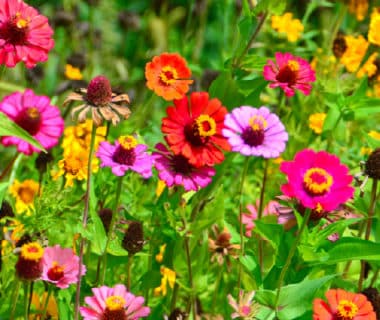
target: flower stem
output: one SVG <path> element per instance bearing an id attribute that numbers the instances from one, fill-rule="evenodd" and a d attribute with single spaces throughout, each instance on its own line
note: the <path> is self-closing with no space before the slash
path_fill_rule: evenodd
<path id="1" fill-rule="evenodd" d="M 131 287 L 131 268 L 134 254 L 128 253 L 127 270 L 127 277 L 126 286 L 128 291 L 130 291 Z"/>
<path id="2" fill-rule="evenodd" d="M 186 256 L 188 272 L 189 276 L 189 283 L 191 290 L 191 295 L 189 303 L 187 309 L 187 314 L 190 314 L 191 307 L 193 310 L 193 319 L 197 318 L 196 317 L 196 308 L 194 298 L 194 288 L 192 272 L 191 259 L 189 245 L 189 239 L 187 235 L 185 235 L 184 243 L 185 247 Z"/>
<path id="3" fill-rule="evenodd" d="M 25 281 L 23 282 L 24 296 L 24 317 L 25 319 L 29 319 L 28 300 L 30 283 L 29 281 Z"/>
<path id="4" fill-rule="evenodd" d="M 21 285 L 21 281 L 17 278 L 15 278 L 13 294 L 12 295 L 12 299 L 11 301 L 12 305 L 10 311 L 10 320 L 13 320 L 17 304 L 19 293 Z"/>
<path id="5" fill-rule="evenodd" d="M 95 142 L 96 132 L 96 128 L 92 122 L 90 147 L 88 161 L 87 176 L 87 180 L 85 198 L 85 204 L 82 223 L 83 228 L 87 228 L 87 221 L 89 212 L 91 187 L 92 169 L 92 161 Z M 83 237 L 80 242 L 79 257 L 78 278 L 76 286 L 75 306 L 74 311 L 74 320 L 78 320 L 79 315 L 80 295 L 81 287 L 83 254 L 84 254 L 85 239 Z"/>
<path id="6" fill-rule="evenodd" d="M 219 289 L 221 281 L 223 277 L 223 273 L 224 271 L 223 269 L 224 265 L 222 265 L 221 268 L 218 273 L 215 284 L 214 292 L 212 302 L 211 314 L 214 315 L 215 310 L 217 301 L 217 298 L 220 294 Z"/>
<path id="7" fill-rule="evenodd" d="M 34 286 L 34 282 L 31 282 L 30 286 L 30 290 L 29 295 L 28 305 L 27 310 L 28 308 L 28 315 L 30 312 L 31 305 L 33 294 Z"/>
<path id="8" fill-rule="evenodd" d="M 3 171 L 0 176 L 0 181 L 3 180 L 3 179 L 11 170 L 12 169 L 15 162 L 20 154 L 18 151 L 10 161 L 6 167 Z"/>
<path id="9" fill-rule="evenodd" d="M 275 308 L 277 313 L 278 308 L 278 304 L 281 290 L 284 279 L 291 264 L 292 259 L 295 253 L 296 253 L 297 247 L 301 239 L 304 230 L 307 225 L 308 222 L 311 214 L 311 210 L 307 209 L 303 218 L 302 223 L 296 238 L 290 250 L 286 261 L 284 266 L 281 271 L 277 287 L 277 292 L 275 302 Z"/>
<path id="10" fill-rule="evenodd" d="M 43 310 L 42 316 L 41 319 L 45 319 L 47 311 L 47 309 L 49 301 L 52 291 L 52 285 L 48 285 L 48 291 L 44 305 Z"/>

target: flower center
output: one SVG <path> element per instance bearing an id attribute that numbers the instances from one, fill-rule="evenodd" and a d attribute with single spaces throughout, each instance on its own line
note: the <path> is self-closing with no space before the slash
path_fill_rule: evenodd
<path id="1" fill-rule="evenodd" d="M 137 144 L 137 141 L 133 136 L 129 135 L 127 136 L 123 136 L 119 137 L 118 141 L 122 147 L 126 150 L 130 150 L 135 148 Z"/>
<path id="2" fill-rule="evenodd" d="M 299 63 L 295 60 L 289 60 L 287 64 L 282 67 L 279 71 L 276 77 L 276 80 L 283 83 L 288 83 L 289 86 L 294 85 L 296 82 L 298 77 L 298 73 L 300 68 Z"/>
<path id="3" fill-rule="evenodd" d="M 35 191 L 31 188 L 27 186 L 25 187 L 20 187 L 18 194 L 20 198 L 25 204 L 29 204 L 33 203 L 34 198 L 35 194 Z"/>
<path id="4" fill-rule="evenodd" d="M 28 107 L 30 108 L 23 109 L 20 113 L 15 120 L 17 124 L 31 135 L 33 136 L 39 131 L 41 122 L 41 116 L 39 110 L 35 107 Z"/>
<path id="5" fill-rule="evenodd" d="M 262 144 L 264 140 L 265 136 L 264 133 L 267 126 L 267 121 L 260 115 L 255 115 L 249 119 L 249 124 L 250 126 L 244 129 L 242 133 L 241 137 L 245 143 L 252 147 L 253 146 L 257 146 Z"/>
<path id="6" fill-rule="evenodd" d="M 214 119 L 208 115 L 201 115 L 195 119 L 192 123 L 187 125 L 184 130 L 185 136 L 188 141 L 192 144 L 196 146 L 200 146 L 207 142 L 210 137 L 216 134 L 216 123 Z"/>
<path id="7" fill-rule="evenodd" d="M 43 254 L 43 248 L 36 242 L 31 242 L 22 246 L 21 251 L 21 255 L 24 259 L 29 260 L 39 261 L 42 258 Z"/>
<path id="8" fill-rule="evenodd" d="M 117 140 L 120 144 L 116 149 L 112 157 L 112 160 L 117 163 L 126 165 L 131 166 L 135 163 L 136 157 L 135 148 L 137 144 L 137 140 L 132 136 L 122 136 Z"/>
<path id="9" fill-rule="evenodd" d="M 77 175 L 78 173 L 83 167 L 82 161 L 79 158 L 71 156 L 63 160 L 63 168 L 65 172 L 73 175 Z"/>
<path id="10" fill-rule="evenodd" d="M 87 88 L 87 92 L 86 97 L 87 101 L 95 107 L 100 107 L 106 105 L 111 102 L 112 98 L 112 92 L 111 85 L 109 81 L 106 77 L 102 76 L 97 76 L 91 80 Z"/>
<path id="11" fill-rule="evenodd" d="M 306 172 L 303 178 L 303 182 L 306 192 L 313 196 L 320 196 L 328 192 L 333 182 L 333 177 L 325 170 L 321 168 L 309 168 Z"/>
<path id="12" fill-rule="evenodd" d="M 14 17 L 4 23 L 0 29 L 0 38 L 5 40 L 8 43 L 14 45 L 24 45 L 27 41 L 28 27 L 30 20 L 29 18 L 25 19 L 22 17 L 20 13 L 16 13 Z"/>
<path id="13" fill-rule="evenodd" d="M 337 315 L 339 320 L 351 320 L 354 318 L 358 311 L 359 310 L 357 305 L 350 301 L 346 300 L 341 300 L 337 308 Z"/>
<path id="14" fill-rule="evenodd" d="M 170 86 L 168 85 L 172 85 L 178 78 L 178 75 L 177 70 L 170 66 L 166 66 L 164 67 L 163 67 L 161 72 L 159 76 L 160 81 L 165 85 Z"/>
<path id="15" fill-rule="evenodd" d="M 191 164 L 189 163 L 187 158 L 181 155 L 174 155 L 172 158 L 172 167 L 175 172 L 185 175 L 187 175 L 191 174 L 193 168 Z"/>
<path id="16" fill-rule="evenodd" d="M 251 307 L 249 306 L 241 306 L 240 309 L 240 314 L 243 316 L 249 316 L 251 312 Z"/>
<path id="17" fill-rule="evenodd" d="M 100 319 L 103 320 L 127 320 L 124 307 L 126 303 L 125 299 L 123 297 L 119 296 L 109 296 L 105 301 L 106 307 Z"/>
<path id="18" fill-rule="evenodd" d="M 53 264 L 52 268 L 49 269 L 47 273 L 48 278 L 53 281 L 57 281 L 61 279 L 64 275 L 64 267 L 59 265 L 55 260 L 53 263 Z"/>

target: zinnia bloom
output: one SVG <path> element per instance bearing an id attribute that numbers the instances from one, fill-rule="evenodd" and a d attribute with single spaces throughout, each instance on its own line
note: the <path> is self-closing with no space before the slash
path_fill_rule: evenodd
<path id="1" fill-rule="evenodd" d="M 303 206 L 318 211 L 332 211 L 352 197 L 355 189 L 350 185 L 353 178 L 348 172 L 348 168 L 342 164 L 337 156 L 328 153 L 324 151 L 316 152 L 310 149 L 306 149 L 297 153 L 293 161 L 285 161 L 280 165 L 280 170 L 287 175 L 288 180 L 287 184 L 282 185 L 281 189 L 284 194 L 289 197 L 298 199 Z"/>
<path id="2" fill-rule="evenodd" d="M 16 92 L 5 97 L 0 104 L 0 111 L 7 115 L 12 120 L 32 136 L 46 149 L 51 148 L 57 144 L 64 128 L 64 121 L 58 108 L 50 104 L 50 99 L 45 96 L 37 96 L 31 89 L 26 89 L 24 93 Z M 1 138 L 1 142 L 6 146 L 13 145 L 17 145 L 18 151 L 30 156 L 34 152 L 39 152 L 41 151 L 18 137 L 7 136 Z"/>
<path id="3" fill-rule="evenodd" d="M 163 53 L 159 56 L 155 56 L 152 61 L 146 64 L 145 71 L 145 75 L 147 82 L 146 84 L 148 88 L 152 90 L 159 96 L 163 97 L 165 100 L 170 101 L 175 99 L 179 99 L 188 92 L 189 86 L 194 81 L 189 79 L 191 76 L 191 72 L 187 66 L 186 60 L 176 53 Z"/>
<path id="4" fill-rule="evenodd" d="M 380 7 L 376 8 L 374 8 L 373 13 L 372 11 L 371 17 L 368 34 L 368 41 L 373 44 L 380 46 L 380 37 L 379 33 L 380 27 Z"/>
<path id="5" fill-rule="evenodd" d="M 326 116 L 326 113 L 315 113 L 309 116 L 309 128 L 313 130 L 316 134 L 321 134 Z"/>
<path id="6" fill-rule="evenodd" d="M 221 149 L 227 150 L 231 149 L 226 138 L 221 134 L 224 127 L 224 120 L 227 110 L 217 98 L 209 100 L 208 92 L 195 92 L 190 95 L 190 102 L 185 95 L 179 100 L 174 101 L 175 106 L 166 108 L 168 116 L 162 120 L 162 131 L 165 135 L 165 138 L 171 149 L 176 154 L 181 154 L 188 159 L 189 163 L 197 167 L 201 167 L 205 165 L 211 166 L 224 161 L 224 155 Z"/>
<path id="7" fill-rule="evenodd" d="M 289 42 L 296 42 L 301 36 L 302 31 L 303 33 L 304 27 L 299 19 L 293 19 L 293 14 L 288 12 L 281 16 L 272 15 L 271 20 L 271 25 L 273 29 L 281 33 L 285 33 Z"/>
<path id="8" fill-rule="evenodd" d="M 48 52 L 54 47 L 54 40 L 52 39 L 53 31 L 49 25 L 46 17 L 40 14 L 37 10 L 20 0 L 0 0 L 0 64 L 4 64 L 8 67 L 14 67 L 18 62 L 23 61 L 28 68 L 34 67 L 37 62 L 42 62 L 48 60 Z"/>
<path id="9" fill-rule="evenodd" d="M 15 197 L 16 201 L 15 209 L 17 213 L 21 213 L 26 212 L 27 215 L 30 215 L 34 209 L 34 200 L 39 190 L 39 183 L 31 179 L 24 180 L 23 182 L 19 182 L 16 178 L 10 188 L 11 195 Z"/>
<path id="10" fill-rule="evenodd" d="M 112 145 L 106 141 L 100 143 L 96 156 L 101 160 L 100 166 L 103 167 L 107 166 L 112 168 L 112 173 L 118 176 L 123 176 L 128 169 L 132 170 L 140 174 L 142 177 L 147 178 L 151 177 L 152 173 L 152 158 L 146 151 L 148 147 L 143 144 L 138 144 L 136 139 L 132 136 L 122 136 Z"/>
<path id="11" fill-rule="evenodd" d="M 211 167 L 207 166 L 197 168 L 190 164 L 187 158 L 182 155 L 175 155 L 167 149 L 168 148 L 164 145 L 160 143 L 155 146 L 158 151 L 152 153 L 154 160 L 154 165 L 158 172 L 158 177 L 165 182 L 169 188 L 174 185 L 183 185 L 186 192 L 192 190 L 197 191 L 199 188 L 207 186 L 211 182 L 212 178 L 215 174 L 215 169 Z"/>
<path id="12" fill-rule="evenodd" d="M 70 284 L 77 282 L 79 274 L 79 257 L 75 255 L 71 248 L 61 248 L 58 244 L 53 247 L 49 247 L 45 248 L 44 253 L 42 260 L 43 269 L 41 279 L 50 282 L 54 284 L 59 288 L 63 289 L 69 287 Z M 86 269 L 83 264 L 81 270 L 81 276 L 85 275 Z"/>
<path id="13" fill-rule="evenodd" d="M 315 73 L 307 61 L 299 57 L 294 56 L 289 53 L 285 53 L 277 52 L 275 55 L 275 62 L 271 60 L 268 60 L 267 65 L 264 66 L 263 75 L 265 79 L 272 82 L 269 86 L 271 88 L 279 87 L 284 90 L 286 96 L 290 97 L 294 95 L 296 89 L 301 91 L 305 95 L 309 95 L 312 87 L 310 83 L 316 81 Z"/>
<path id="14" fill-rule="evenodd" d="M 288 140 L 288 136 L 284 126 L 276 115 L 270 112 L 268 108 L 262 106 L 258 109 L 248 106 L 243 106 L 235 109 L 230 113 L 225 116 L 225 127 L 222 131 L 232 148 L 232 151 L 239 152 L 244 155 L 249 156 L 261 156 L 265 158 L 276 158 L 284 151 L 286 142 Z"/>
<path id="15" fill-rule="evenodd" d="M 357 38 L 347 35 L 349 36 L 345 36 L 345 41 L 347 47 L 340 59 L 340 62 L 344 65 L 348 72 L 355 72 L 359 67 L 365 55 L 368 48 L 369 44 L 365 38 L 361 34 Z"/>
<path id="16" fill-rule="evenodd" d="M 20 255 L 15 267 L 17 276 L 21 279 L 26 280 L 32 281 L 37 279 L 41 276 L 42 272 L 42 259 L 44 250 L 39 243 L 35 242 L 29 242 L 29 243 L 22 245 Z"/>
<path id="17" fill-rule="evenodd" d="M 132 293 L 128 292 L 125 286 L 120 284 L 118 284 L 111 288 L 104 286 L 92 289 L 94 296 L 85 298 L 85 302 L 90 307 L 80 307 L 80 312 L 84 319 L 85 320 L 123 319 L 136 320 L 149 315 L 150 313 L 150 308 L 143 306 L 144 302 L 144 298 L 140 296 L 136 297 Z"/>
<path id="18" fill-rule="evenodd" d="M 255 302 L 252 301 L 255 295 L 255 291 L 244 293 L 244 291 L 240 289 L 238 300 L 237 302 L 230 293 L 227 297 L 229 304 L 236 311 L 230 315 L 232 319 L 239 318 L 246 320 L 253 320 L 259 311 L 259 305 Z"/>
<path id="19" fill-rule="evenodd" d="M 326 292 L 327 303 L 321 299 L 315 299 L 313 302 L 313 320 L 376 320 L 376 315 L 371 304 L 363 294 L 358 294 L 339 289 L 331 289 Z"/>

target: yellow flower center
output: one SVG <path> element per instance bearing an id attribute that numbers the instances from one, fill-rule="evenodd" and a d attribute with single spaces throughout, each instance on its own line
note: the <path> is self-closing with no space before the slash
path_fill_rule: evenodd
<path id="1" fill-rule="evenodd" d="M 129 135 L 127 136 L 123 136 L 119 137 L 118 141 L 123 148 L 123 149 L 128 150 L 134 149 L 136 147 L 137 143 L 137 141 L 133 136 Z"/>
<path id="2" fill-rule="evenodd" d="M 213 136 L 216 132 L 216 123 L 214 119 L 208 115 L 200 115 L 195 121 L 196 126 L 199 134 L 199 136 L 204 137 Z"/>
<path id="3" fill-rule="evenodd" d="M 17 28 L 22 29 L 27 28 L 29 23 L 29 20 L 31 19 L 25 19 L 21 17 L 21 13 L 19 12 L 17 12 L 15 16 L 15 23 L 17 27 Z"/>
<path id="4" fill-rule="evenodd" d="M 162 82 L 166 85 L 170 85 L 174 83 L 178 78 L 178 74 L 176 69 L 170 66 L 166 66 L 162 68 L 161 73 L 159 77 Z"/>
<path id="5" fill-rule="evenodd" d="M 105 301 L 107 309 L 111 311 L 116 311 L 123 310 L 126 303 L 125 299 L 123 297 L 114 295 L 115 296 L 109 296 Z"/>
<path id="6" fill-rule="evenodd" d="M 23 202 L 26 204 L 30 204 L 33 203 L 34 197 L 36 193 L 33 189 L 27 186 L 23 187 L 20 187 L 19 192 L 18 190 L 18 195 L 22 201 Z"/>
<path id="7" fill-rule="evenodd" d="M 309 168 L 306 172 L 303 178 L 304 187 L 308 193 L 315 196 L 319 196 L 324 194 L 328 192 L 333 182 L 333 177 L 325 170 L 321 168 Z"/>
<path id="8" fill-rule="evenodd" d="M 338 319 L 347 320 L 352 320 L 355 316 L 357 313 L 359 309 L 358 306 L 351 301 L 345 300 L 341 300 L 337 308 L 337 313 Z"/>
<path id="9" fill-rule="evenodd" d="M 44 252 L 42 247 L 41 247 L 39 243 L 35 242 L 31 242 L 31 243 L 24 244 L 21 248 L 21 255 L 24 259 L 29 260 L 39 261 L 42 257 Z"/>
<path id="10" fill-rule="evenodd" d="M 34 119 L 38 119 L 40 117 L 40 113 L 38 109 L 35 107 L 31 107 L 27 109 L 27 116 L 28 114 L 29 118 Z"/>
<path id="11" fill-rule="evenodd" d="M 289 60 L 287 63 L 288 66 L 290 70 L 294 72 L 299 71 L 300 67 L 299 63 L 295 60 Z"/>
<path id="12" fill-rule="evenodd" d="M 267 121 L 260 115 L 255 115 L 249 119 L 249 124 L 251 127 L 253 131 L 260 131 L 264 130 L 267 126 Z"/>

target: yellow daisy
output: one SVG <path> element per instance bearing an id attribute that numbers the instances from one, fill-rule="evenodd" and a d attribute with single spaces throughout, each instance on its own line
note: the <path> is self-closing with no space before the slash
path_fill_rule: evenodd
<path id="1" fill-rule="evenodd" d="M 345 51 L 341 57 L 340 61 L 346 68 L 350 72 L 355 72 L 360 65 L 366 53 L 369 44 L 365 38 L 361 34 L 356 38 L 349 35 L 345 37 L 347 47 Z"/>
<path id="2" fill-rule="evenodd" d="M 295 19 L 291 18 L 293 17 L 292 13 L 288 12 L 281 16 L 272 16 L 271 21 L 271 25 L 273 29 L 280 33 L 282 33 L 286 34 L 288 41 L 292 42 L 296 42 L 301 36 L 302 33 L 304 29 L 304 27 L 299 19 Z"/>
<path id="3" fill-rule="evenodd" d="M 315 113 L 309 116 L 309 127 L 317 134 L 321 134 L 326 116 L 326 113 Z"/>
<path id="4" fill-rule="evenodd" d="M 34 209 L 34 200 L 37 194 L 39 189 L 39 185 L 36 181 L 29 179 L 19 182 L 16 178 L 14 182 L 10 188 L 10 192 L 12 196 L 16 198 L 16 203 L 15 207 L 17 213 L 21 213 L 26 212 L 27 215 L 30 215 Z"/>

